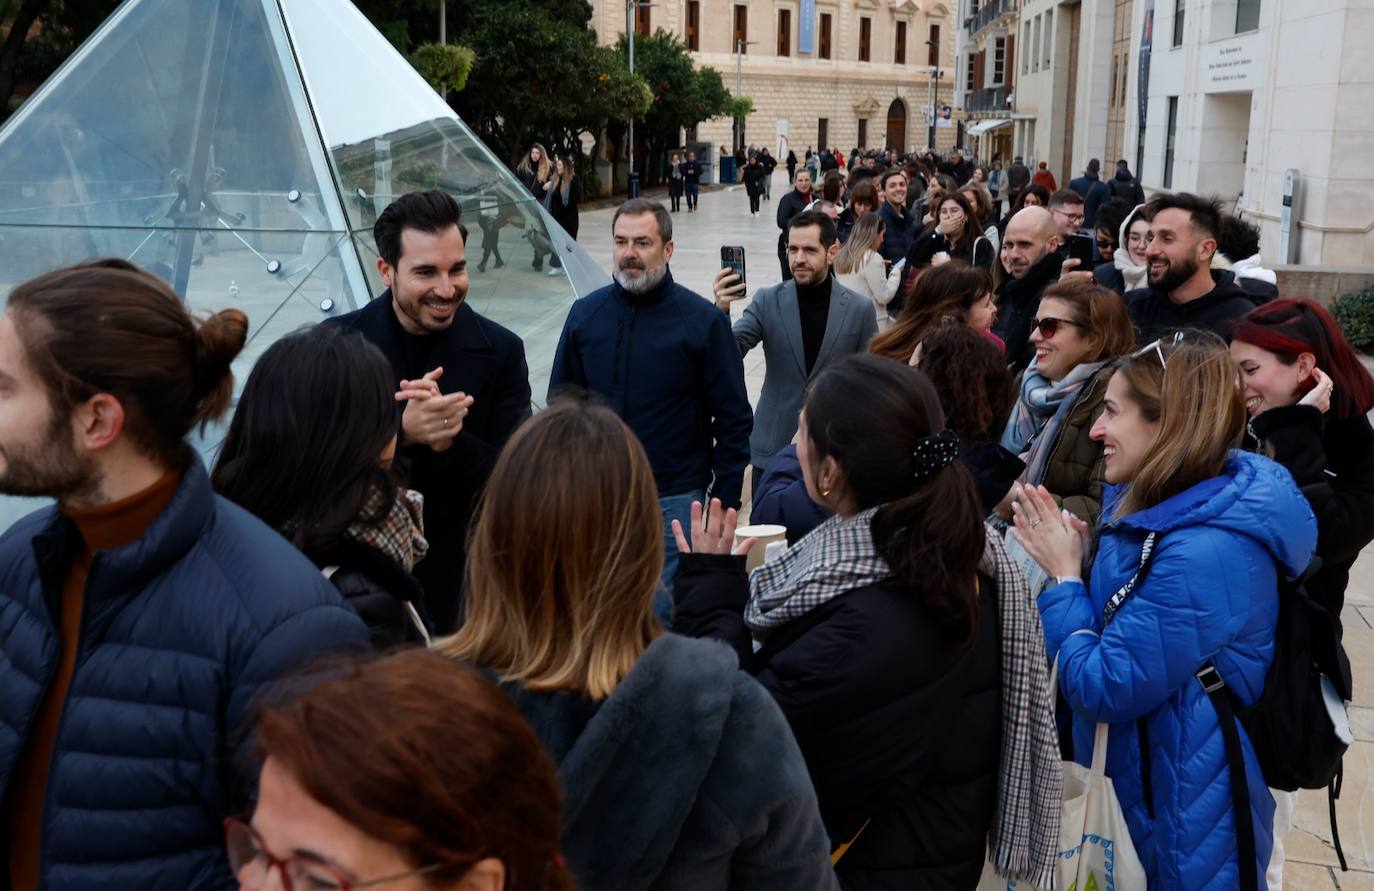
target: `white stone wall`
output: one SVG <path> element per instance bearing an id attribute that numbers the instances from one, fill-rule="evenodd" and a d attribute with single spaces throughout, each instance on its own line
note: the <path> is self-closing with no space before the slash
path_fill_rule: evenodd
<path id="1" fill-rule="evenodd" d="M 1298 211 L 1297 262 L 1332 267 L 1374 267 L 1374 54 L 1374 9 L 1366 0 L 1264 1 L 1258 30 L 1234 35 L 1236 0 L 1191 1 L 1187 6 L 1182 46 L 1173 49 L 1173 2 L 1156 0 L 1144 170 L 1138 172 L 1147 189 L 1162 187 L 1169 96 L 1180 97 L 1172 188 L 1217 194 L 1262 226 L 1265 262 L 1279 264 L 1279 226 L 1285 170 L 1298 168 L 1304 181 Z M 1133 30 L 1137 44 L 1145 7 L 1138 2 Z M 1127 123 L 1127 147 L 1136 145 L 1135 115 Z M 1131 102 L 1135 102 L 1138 59 L 1132 57 Z"/>

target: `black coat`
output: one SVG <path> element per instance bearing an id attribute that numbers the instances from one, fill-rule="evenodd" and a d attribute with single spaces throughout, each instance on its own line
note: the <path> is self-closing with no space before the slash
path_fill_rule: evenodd
<path id="1" fill-rule="evenodd" d="M 485 483 L 499 451 L 516 427 L 531 415 L 531 392 L 523 342 L 516 334 L 480 315 L 464 302 L 447 331 L 421 336 L 405 333 L 393 310 L 390 289 L 361 309 L 324 323 L 359 331 L 388 357 L 397 380 L 416 379 L 440 365 L 445 370 L 438 382 L 442 393 L 464 392 L 475 399 L 451 448 L 438 454 L 423 444 L 403 446 L 398 452 L 411 468 L 410 486 L 425 495 L 424 511 L 425 531 L 431 547 L 428 555 L 416 565 L 414 573 L 424 587 L 427 610 L 439 634 L 450 632 L 457 620 L 465 563 L 465 539 L 475 497 Z"/>
<path id="2" fill-rule="evenodd" d="M 1024 279 L 1007 278 L 997 290 L 998 317 L 992 330 L 1006 343 L 1006 356 L 1010 365 L 1018 372 L 1026 368 L 1035 354 L 1029 341 L 1032 320 L 1036 317 L 1042 295 L 1046 288 L 1058 281 L 1063 261 L 1057 252 L 1050 252 L 1028 271 Z"/>
<path id="3" fill-rule="evenodd" d="M 1313 406 L 1294 405 L 1270 409 L 1254 418 L 1249 428 L 1263 450 L 1288 469 L 1310 504 L 1319 524 L 1316 553 L 1323 565 L 1307 585 L 1309 593 L 1339 619 L 1352 566 L 1362 549 L 1374 539 L 1374 429 L 1365 415 L 1347 419 L 1326 418 Z"/>
<path id="4" fill-rule="evenodd" d="M 971 889 L 976 885 L 986 857 L 986 839 L 995 808 L 1001 739 L 1001 648 L 995 585 L 980 575 L 982 621 L 971 647 L 954 650 L 912 590 L 893 580 L 850 590 L 777 630 L 755 654 L 741 615 L 749 591 L 742 558 L 683 554 L 676 582 L 674 631 L 724 640 L 734 647 L 742 663 L 779 702 L 806 759 L 832 846 L 849 841 L 868 823 L 836 870 L 845 889 Z"/>
<path id="5" fill-rule="evenodd" d="M 1120 269 L 1115 266 L 1114 262 L 1110 261 L 1096 265 L 1093 270 L 1096 281 L 1104 287 L 1114 290 L 1120 295 L 1124 295 L 1126 291 L 1124 275 Z"/>
<path id="6" fill-rule="evenodd" d="M 946 252 L 951 259 L 955 259 L 972 264 L 974 239 L 961 246 L 953 246 L 948 237 L 933 227 L 914 238 L 906 255 L 906 269 L 909 271 L 930 266 L 935 253 Z"/>
<path id="7" fill-rule="evenodd" d="M 334 569 L 329 579 L 366 624 L 371 642 L 376 649 L 383 650 L 402 645 L 422 645 L 427 642 L 406 608 L 407 601 L 414 606 L 427 633 L 433 630 L 426 616 L 423 587 L 415 577 L 381 550 L 353 539 L 344 538 L 329 547 L 314 550 L 308 555 L 321 570 Z"/>
<path id="8" fill-rule="evenodd" d="M 1140 343 L 1149 343 L 1169 329 L 1192 328 L 1212 331 L 1228 341 L 1235 321 L 1255 307 L 1256 303 L 1235 281 L 1234 273 L 1224 270 L 1210 270 L 1215 286 L 1208 294 L 1184 304 L 1175 304 L 1166 292 L 1147 287 L 1131 291 L 1124 295 Z"/>
<path id="9" fill-rule="evenodd" d="M 579 224 L 579 214 L 578 210 L 581 185 L 580 179 L 574 175 L 569 184 L 567 201 L 563 199 L 561 184 L 551 188 L 547 194 L 549 213 L 573 240 L 577 239 Z"/>
<path id="10" fill-rule="evenodd" d="M 761 195 L 763 179 L 768 175 L 765 168 L 761 163 L 745 164 L 742 175 L 748 195 Z"/>

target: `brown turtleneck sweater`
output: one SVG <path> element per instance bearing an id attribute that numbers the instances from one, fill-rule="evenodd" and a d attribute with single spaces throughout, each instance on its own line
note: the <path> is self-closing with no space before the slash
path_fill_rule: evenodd
<path id="1" fill-rule="evenodd" d="M 59 614 L 53 617 L 58 626 L 60 649 L 58 665 L 32 724 L 26 744 L 15 767 L 5 804 L 7 826 L 11 891 L 37 891 L 40 885 L 39 869 L 46 786 L 64 706 L 75 669 L 87 577 L 95 552 L 119 548 L 136 541 L 170 502 L 181 481 L 180 472 L 169 472 L 151 486 L 122 500 L 90 508 L 63 508 L 63 513 L 75 523 L 81 538 L 63 580 L 58 604 Z"/>

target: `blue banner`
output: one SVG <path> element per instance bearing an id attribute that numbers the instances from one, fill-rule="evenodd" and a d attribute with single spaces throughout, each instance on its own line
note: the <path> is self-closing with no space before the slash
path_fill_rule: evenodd
<path id="1" fill-rule="evenodd" d="M 1149 95 L 1149 77 L 1153 30 L 1154 0 L 1147 0 L 1145 5 L 1139 58 L 1138 85 L 1138 123 L 1141 130 L 1146 127 Z"/>
<path id="2" fill-rule="evenodd" d="M 815 0 L 801 0 L 799 14 L 798 53 L 814 53 L 816 13 Z"/>

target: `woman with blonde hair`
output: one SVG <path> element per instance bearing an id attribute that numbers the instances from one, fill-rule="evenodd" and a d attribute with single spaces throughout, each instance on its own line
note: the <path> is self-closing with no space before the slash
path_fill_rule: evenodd
<path id="1" fill-rule="evenodd" d="M 516 167 L 515 173 L 520 181 L 534 198 L 542 204 L 545 203 L 549 183 L 553 175 L 553 165 L 548 152 L 541 144 L 535 143 Z M 537 240 L 531 233 L 527 233 L 534 253 L 531 268 L 537 271 L 543 271 L 543 257 L 551 251 L 541 250 L 540 241 L 548 241 L 541 232 Z"/>
<path id="2" fill-rule="evenodd" d="M 455 635 L 435 644 L 439 652 L 473 664 L 498 680 L 534 728 L 556 765 L 565 792 L 564 854 L 580 889 L 724 888 L 739 880 L 754 889 L 835 888 L 828 843 L 802 756 L 778 708 L 727 647 L 664 633 L 651 610 L 664 558 L 662 521 L 652 470 L 635 434 L 609 409 L 580 400 L 558 400 L 518 430 L 503 449 L 484 491 L 469 546 L 465 624 Z"/>
<path id="3" fill-rule="evenodd" d="M 1247 411 L 1226 344 L 1210 333 L 1188 331 L 1156 341 L 1115 366 L 1092 436 L 1103 444 L 1106 466 L 1105 517 L 1087 584 L 1081 567 L 1090 537 L 1088 524 L 1057 505 L 1045 488 L 1018 488 L 1014 535 L 1054 582 L 1038 598 L 1048 651 L 1058 664 L 1061 691 L 1073 713 L 1075 760 L 1089 764 L 1096 723 L 1110 725 L 1106 765 L 1151 888 L 1258 888 L 1270 858 L 1273 800 L 1264 783 L 1248 739 L 1241 733 L 1249 794 L 1237 821 L 1222 725 L 1204 683 L 1244 709 L 1257 702 L 1274 653 L 1279 574 L 1300 575 L 1313 556 L 1317 531 L 1312 511 L 1287 470 L 1268 458 L 1239 450 Z"/>
<path id="4" fill-rule="evenodd" d="M 839 283 L 861 295 L 867 295 L 875 306 L 879 331 L 891 324 L 887 308 L 901 283 L 905 259 L 898 261 L 889 275 L 879 250 L 885 238 L 885 226 L 879 214 L 870 212 L 863 215 L 855 222 L 849 238 L 841 248 L 834 263 L 834 270 Z"/>

